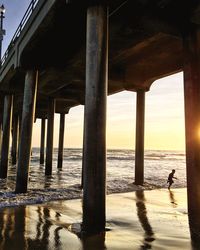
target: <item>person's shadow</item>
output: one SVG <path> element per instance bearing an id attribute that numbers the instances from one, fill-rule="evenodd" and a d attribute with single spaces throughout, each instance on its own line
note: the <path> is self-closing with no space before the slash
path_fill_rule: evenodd
<path id="1" fill-rule="evenodd" d="M 142 227 L 143 228 L 145 232 L 143 244 L 141 247 L 141 249 L 145 250 L 146 249 L 151 249 L 152 247 L 152 243 L 155 239 L 153 230 L 151 226 L 147 217 L 147 212 L 146 208 L 145 203 L 144 191 L 143 190 L 140 190 L 136 191 L 136 200 L 137 214 Z"/>
<path id="2" fill-rule="evenodd" d="M 174 192 L 169 189 L 169 195 L 170 201 L 173 207 L 177 207 L 178 203 L 177 205 L 177 202 L 174 197 Z"/>

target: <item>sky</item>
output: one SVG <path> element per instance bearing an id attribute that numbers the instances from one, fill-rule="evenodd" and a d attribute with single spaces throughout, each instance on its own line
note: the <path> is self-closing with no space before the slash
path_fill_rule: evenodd
<path id="1" fill-rule="evenodd" d="M 149 92 L 146 93 L 145 122 L 145 149 L 164 150 L 185 150 L 184 113 L 183 84 L 183 73 L 179 73 L 158 80 L 153 83 Z M 124 91 L 108 97 L 107 106 L 107 148 L 135 149 L 135 134 L 136 112 L 136 92 Z M 29 0 L 5 0 L 0 2 L 0 4 L 4 4 L 6 10 L 4 22 L 4 28 L 6 31 L 6 35 L 4 36 L 2 53 L 5 51 L 25 12 L 31 1 Z M 67 147 L 82 147 L 83 141 L 83 129 L 84 107 L 81 105 L 71 109 L 69 113 L 66 116 L 64 146 Z M 34 122 L 32 145 L 35 146 L 40 146 L 40 120 L 38 118 L 35 124 Z M 58 143 L 59 123 L 59 115 L 55 114 L 54 131 L 54 147 L 57 147 Z"/>

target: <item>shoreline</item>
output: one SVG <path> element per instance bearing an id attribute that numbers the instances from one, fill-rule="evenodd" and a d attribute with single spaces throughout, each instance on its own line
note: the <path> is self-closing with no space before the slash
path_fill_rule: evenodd
<path id="1" fill-rule="evenodd" d="M 80 199 L 53 201 L 42 204 L 38 204 L 0 209 L 1 224 L 0 229 L 13 228 L 12 223 L 16 224 L 16 220 L 23 228 L 19 230 L 11 234 L 6 233 L 4 236 L 2 230 L 2 237 L 5 238 L 3 242 L 11 242 L 10 237 L 22 237 L 25 245 L 18 249 L 26 249 L 24 246 L 31 243 L 33 247 L 28 249 L 35 249 L 36 245 L 38 249 L 43 249 L 45 243 L 46 249 L 72 249 L 76 250 L 81 249 L 88 250 L 97 249 L 101 250 L 105 249 L 121 249 L 125 250 L 134 249 L 148 249 L 152 248 L 158 250 L 177 249 L 188 250 L 192 248 L 188 223 L 186 188 L 180 188 L 169 191 L 168 189 L 144 190 L 139 190 L 134 192 L 111 194 L 106 196 L 107 203 L 106 208 L 106 227 L 110 230 L 101 235 L 97 235 L 84 239 L 78 238 L 71 230 L 79 226 L 82 220 L 82 204 Z M 9 216 L 14 219 L 9 221 Z M 6 221 L 4 217 L 6 213 Z"/>
<path id="2" fill-rule="evenodd" d="M 66 188 L 62 188 L 58 189 L 58 188 L 35 189 L 30 189 L 27 193 L 17 194 L 13 191 L 7 191 L 3 192 L 1 189 L 0 193 L 0 208 L 10 207 L 14 207 L 24 205 L 26 205 L 43 204 L 47 202 L 64 200 L 68 200 L 81 199 L 82 197 L 82 190 L 80 184 L 74 184 L 76 185 L 69 186 Z M 125 193 L 134 192 L 141 190 L 147 191 L 154 190 L 165 189 L 162 187 L 156 186 L 145 182 L 143 186 L 141 185 L 136 185 L 133 183 L 128 183 L 126 187 L 124 187 L 120 190 L 121 189 L 115 189 L 114 187 L 111 189 L 107 188 L 107 192 L 106 195 L 117 194 Z M 176 187 L 173 189 L 177 189 Z"/>

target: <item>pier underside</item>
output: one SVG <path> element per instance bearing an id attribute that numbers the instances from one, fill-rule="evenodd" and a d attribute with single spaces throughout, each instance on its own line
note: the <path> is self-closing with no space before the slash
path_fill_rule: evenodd
<path id="1" fill-rule="evenodd" d="M 199 213 L 200 207 L 200 141 L 197 135 L 199 131 L 200 117 L 200 74 L 199 70 L 200 60 L 200 0 L 111 0 L 107 1 L 93 0 L 84 1 L 78 0 L 39 0 L 36 5 L 30 5 L 30 16 L 20 27 L 11 42 L 1 62 L 0 75 L 0 95 L 4 98 L 4 102 L 0 100 L 0 126 L 3 119 L 3 129 L 0 170 L 0 178 L 6 178 L 7 174 L 9 142 L 12 118 L 19 117 L 19 135 L 20 139 L 17 168 L 16 193 L 22 193 L 27 191 L 32 130 L 33 122 L 38 118 L 44 119 L 41 130 L 43 135 L 45 130 L 45 119 L 48 119 L 46 161 L 45 175 L 52 175 L 53 134 L 54 112 L 60 113 L 61 123 L 58 159 L 62 159 L 64 128 L 64 116 L 73 107 L 79 105 L 85 105 L 84 115 L 83 156 L 82 180 L 83 192 L 83 233 L 98 233 L 105 230 L 106 150 L 106 96 L 125 90 L 137 92 L 136 145 L 135 184 L 143 185 L 144 177 L 144 140 L 145 92 L 150 90 L 151 84 L 157 79 L 183 70 L 184 76 L 187 178 L 189 219 L 194 229 L 193 237 L 199 239 L 200 225 Z M 42 142 L 41 159 L 44 163 L 44 142 Z"/>

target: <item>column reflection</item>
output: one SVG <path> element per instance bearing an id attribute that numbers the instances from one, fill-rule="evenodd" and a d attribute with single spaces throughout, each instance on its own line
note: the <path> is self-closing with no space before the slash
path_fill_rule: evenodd
<path id="1" fill-rule="evenodd" d="M 3 250 L 12 249 L 27 249 L 27 241 L 25 235 L 25 229 L 26 221 L 25 223 L 26 213 L 26 209 L 25 207 L 21 207 L 19 208 L 6 208 L 1 210 L 0 215 L 0 249 L 5 249 Z"/>
<path id="2" fill-rule="evenodd" d="M 102 233 L 94 235 L 88 236 L 84 236 L 81 238 L 83 250 L 105 250 L 107 249 L 105 245 L 105 236 L 106 232 L 102 232 Z"/>
<path id="3" fill-rule="evenodd" d="M 154 237 L 154 233 L 152 228 L 147 217 L 147 212 L 146 208 L 145 203 L 144 191 L 143 190 L 140 190 L 136 191 L 136 200 L 137 214 L 142 227 L 144 229 L 145 233 L 144 237 L 143 244 L 141 247 L 141 249 L 151 249 L 152 247 L 152 243 L 155 239 Z"/>

